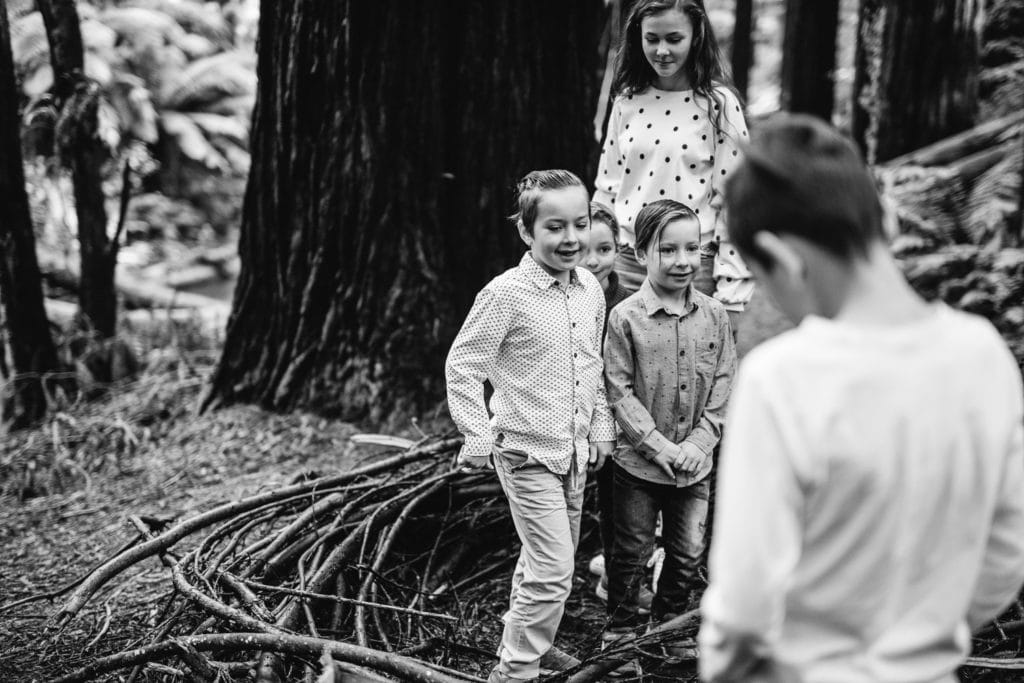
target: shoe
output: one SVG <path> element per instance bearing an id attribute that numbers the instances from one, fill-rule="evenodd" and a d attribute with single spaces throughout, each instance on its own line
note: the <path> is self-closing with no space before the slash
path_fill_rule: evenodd
<path id="1" fill-rule="evenodd" d="M 595 576 L 603 576 L 606 570 L 605 565 L 605 558 L 603 554 L 597 554 L 589 561 L 588 569 L 591 574 Z"/>
<path id="2" fill-rule="evenodd" d="M 646 616 L 650 614 L 654 593 L 644 585 L 641 585 L 638 600 L 638 607 L 637 611 L 639 615 Z M 597 583 L 595 590 L 596 597 L 603 602 L 607 603 L 608 597 L 608 581 L 606 573 Z"/>
<path id="3" fill-rule="evenodd" d="M 601 638 L 601 650 L 603 651 L 611 647 L 618 647 L 636 639 L 635 634 L 629 629 L 617 629 L 613 627 L 603 631 Z M 609 679 L 638 679 L 642 677 L 643 672 L 638 659 L 634 658 L 604 675 Z"/>
<path id="4" fill-rule="evenodd" d="M 539 664 L 541 677 L 551 676 L 574 668 L 580 664 L 580 660 L 557 647 L 553 646 L 540 659 Z"/>

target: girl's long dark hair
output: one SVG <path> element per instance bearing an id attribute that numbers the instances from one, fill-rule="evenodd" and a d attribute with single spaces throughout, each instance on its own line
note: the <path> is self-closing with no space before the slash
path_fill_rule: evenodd
<path id="1" fill-rule="evenodd" d="M 611 91 L 612 97 L 620 95 L 630 95 L 641 92 L 654 83 L 655 73 L 645 57 L 642 46 L 641 23 L 646 18 L 675 8 L 684 13 L 692 23 L 693 33 L 690 51 L 684 67 L 689 82 L 696 95 L 704 99 L 708 115 L 717 136 L 722 136 L 721 116 L 725 106 L 723 99 L 715 90 L 716 84 L 732 88 L 716 38 L 704 7 L 703 0 L 639 0 L 633 7 L 627 18 L 622 41 L 616 55 Z"/>

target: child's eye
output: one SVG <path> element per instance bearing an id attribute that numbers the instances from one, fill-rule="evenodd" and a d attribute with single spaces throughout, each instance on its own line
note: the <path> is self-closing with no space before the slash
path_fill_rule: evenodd
<path id="1" fill-rule="evenodd" d="M 613 251 L 611 247 L 607 246 L 603 246 L 599 248 L 599 252 L 603 254 L 607 254 Z"/>
<path id="2" fill-rule="evenodd" d="M 664 255 L 669 255 L 675 252 L 675 248 L 660 248 L 658 252 Z"/>

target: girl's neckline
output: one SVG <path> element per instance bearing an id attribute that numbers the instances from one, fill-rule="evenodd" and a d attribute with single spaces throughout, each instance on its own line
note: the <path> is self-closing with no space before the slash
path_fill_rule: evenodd
<path id="1" fill-rule="evenodd" d="M 663 90 L 652 84 L 648 86 L 647 90 L 651 91 L 655 93 L 671 95 L 674 94 L 690 93 L 694 92 L 693 88 L 689 88 L 678 90 Z"/>

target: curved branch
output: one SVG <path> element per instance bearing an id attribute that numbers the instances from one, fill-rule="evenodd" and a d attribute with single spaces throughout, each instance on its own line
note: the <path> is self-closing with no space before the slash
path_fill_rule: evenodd
<path id="1" fill-rule="evenodd" d="M 62 627 L 76 615 L 101 586 L 128 567 L 168 549 L 181 539 L 198 530 L 236 514 L 256 508 L 271 502 L 318 489 L 334 487 L 362 476 L 373 474 L 445 452 L 457 447 L 462 439 L 449 438 L 401 454 L 368 466 L 333 476 L 293 485 L 236 502 L 220 506 L 176 525 L 147 542 L 115 556 L 94 571 L 74 592 L 68 600 L 51 618 L 55 626 Z"/>
<path id="2" fill-rule="evenodd" d="M 80 683 L 91 680 L 100 675 L 139 664 L 180 654 L 182 646 L 191 647 L 198 651 L 227 650 L 244 651 L 258 650 L 319 657 L 325 650 L 336 659 L 384 672 L 414 683 L 463 683 L 460 679 L 441 673 L 416 660 L 391 653 L 387 653 L 327 639 L 284 634 L 250 633 L 231 633 L 184 637 L 126 651 L 98 659 L 87 666 L 55 680 L 54 683 Z"/>

